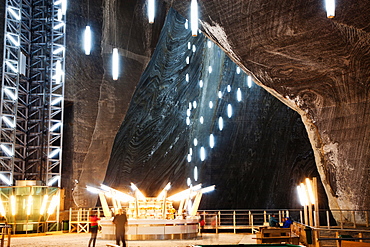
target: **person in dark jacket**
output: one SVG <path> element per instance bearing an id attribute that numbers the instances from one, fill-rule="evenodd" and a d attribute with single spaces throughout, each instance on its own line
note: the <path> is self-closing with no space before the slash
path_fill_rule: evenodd
<path id="1" fill-rule="evenodd" d="M 290 228 L 291 224 L 293 223 L 290 217 L 286 217 L 284 222 L 282 228 Z"/>
<path id="2" fill-rule="evenodd" d="M 272 227 L 279 227 L 279 222 L 275 215 L 276 214 L 272 214 L 270 217 L 269 222 L 269 226 Z"/>
<path id="3" fill-rule="evenodd" d="M 126 228 L 128 224 L 126 213 L 122 209 L 118 209 L 118 214 L 114 216 L 113 221 L 113 222 L 115 225 L 116 244 L 116 245 L 120 246 L 120 242 L 122 241 L 123 245 L 123 247 L 126 247 L 125 236 Z"/>

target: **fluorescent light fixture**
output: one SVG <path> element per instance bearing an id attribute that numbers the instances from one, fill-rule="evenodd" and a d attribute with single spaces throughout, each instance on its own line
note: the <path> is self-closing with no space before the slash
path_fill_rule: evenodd
<path id="1" fill-rule="evenodd" d="M 197 102 L 195 101 L 193 101 L 193 108 L 195 109 L 197 106 Z"/>
<path id="2" fill-rule="evenodd" d="M 237 100 L 239 103 L 242 99 L 242 95 L 241 90 L 239 87 L 237 90 Z"/>
<path id="3" fill-rule="evenodd" d="M 99 194 L 101 191 L 98 189 L 94 187 L 89 186 L 87 185 L 86 187 L 87 191 L 88 191 L 95 194 Z"/>
<path id="4" fill-rule="evenodd" d="M 192 159 L 192 155 L 190 154 L 188 154 L 187 157 L 187 161 L 190 163 Z"/>
<path id="5" fill-rule="evenodd" d="M 299 186 L 297 186 L 298 195 L 300 200 L 301 205 L 303 206 L 307 206 L 308 204 L 308 200 L 306 191 L 305 186 L 302 182 Z"/>
<path id="6" fill-rule="evenodd" d="M 204 193 L 210 192 L 215 190 L 215 185 L 214 185 L 201 189 L 201 192 Z"/>
<path id="7" fill-rule="evenodd" d="M 53 196 L 51 201 L 49 205 L 48 212 L 47 210 L 48 215 L 50 215 L 54 213 L 55 209 L 59 203 L 59 199 L 58 192 L 57 194 Z"/>
<path id="8" fill-rule="evenodd" d="M 196 165 L 194 168 L 194 180 L 197 181 L 198 179 L 198 169 Z"/>
<path id="9" fill-rule="evenodd" d="M 53 51 L 54 56 L 55 55 L 60 53 L 64 51 L 65 49 L 65 47 L 63 46 L 59 46 L 58 48 Z"/>
<path id="10" fill-rule="evenodd" d="M 305 179 L 306 186 L 308 193 L 311 204 L 315 204 L 315 198 L 312 184 L 310 179 L 308 178 Z"/>
<path id="11" fill-rule="evenodd" d="M 190 59 L 189 56 L 187 56 L 186 61 L 187 65 L 188 64 L 190 63 Z"/>
<path id="12" fill-rule="evenodd" d="M 250 89 L 252 86 L 252 80 L 251 76 L 247 76 L 247 84 Z"/>
<path id="13" fill-rule="evenodd" d="M 236 73 L 239 74 L 240 74 L 240 67 L 237 67 L 236 69 Z"/>
<path id="14" fill-rule="evenodd" d="M 40 215 L 43 215 L 46 209 L 46 207 L 48 200 L 48 194 L 45 194 L 43 197 L 42 205 L 41 206 L 40 211 Z"/>
<path id="15" fill-rule="evenodd" d="M 0 180 L 2 180 L 5 184 L 10 185 L 12 185 L 12 183 L 4 174 L 0 173 Z"/>
<path id="16" fill-rule="evenodd" d="M 3 119 L 6 124 L 11 128 L 14 128 L 15 127 L 15 123 L 14 119 L 13 121 L 8 118 L 7 116 L 3 116 Z"/>
<path id="17" fill-rule="evenodd" d="M 191 184 L 191 179 L 189 178 L 187 178 L 187 185 L 190 186 Z"/>
<path id="18" fill-rule="evenodd" d="M 61 22 L 54 26 L 53 29 L 56 30 L 64 26 L 65 24 L 65 23 L 61 21 Z"/>
<path id="19" fill-rule="evenodd" d="M 63 123 L 59 122 L 55 124 L 50 128 L 50 130 L 51 132 L 56 130 L 57 129 L 63 125 L 61 124 Z"/>
<path id="20" fill-rule="evenodd" d="M 204 120 L 203 115 L 202 117 L 201 115 L 199 120 L 202 125 L 204 122 Z"/>
<path id="21" fill-rule="evenodd" d="M 63 17 L 63 14 L 61 9 L 58 9 L 57 16 L 58 21 L 61 21 Z"/>
<path id="22" fill-rule="evenodd" d="M 212 66 L 209 66 L 208 68 L 208 72 L 211 73 L 212 73 Z"/>
<path id="23" fill-rule="evenodd" d="M 214 135 L 212 134 L 210 134 L 209 140 L 209 144 L 210 148 L 213 148 L 215 143 Z"/>
<path id="24" fill-rule="evenodd" d="M 3 216 L 7 215 L 6 214 L 3 202 L 1 198 L 1 195 L 0 197 L 0 214 Z"/>
<path id="25" fill-rule="evenodd" d="M 198 28 L 198 5 L 196 0 L 192 0 L 191 3 L 191 22 L 192 36 L 197 36 Z"/>
<path id="26" fill-rule="evenodd" d="M 13 65 L 14 64 L 9 61 L 6 61 L 6 65 L 15 73 L 18 73 L 18 69 Z M 14 63 L 17 64 L 17 62 Z"/>
<path id="27" fill-rule="evenodd" d="M 220 98 L 221 99 L 223 94 L 222 93 L 220 90 L 218 93 L 218 98 Z"/>
<path id="28" fill-rule="evenodd" d="M 231 86 L 229 84 L 227 87 L 227 91 L 230 92 L 231 92 Z"/>
<path id="29" fill-rule="evenodd" d="M 9 156 L 13 156 L 14 154 L 12 150 L 12 148 L 10 148 L 6 145 L 5 144 L 1 144 L 0 146 L 3 151 Z M 1 179 L 1 175 L 0 177 Z"/>
<path id="30" fill-rule="evenodd" d="M 58 175 L 53 177 L 52 177 L 47 184 L 47 186 L 51 186 L 60 179 L 60 176 Z"/>
<path id="31" fill-rule="evenodd" d="M 21 20 L 21 17 L 20 10 L 12 7 L 8 7 L 8 10 L 11 15 L 17 20 Z"/>
<path id="32" fill-rule="evenodd" d="M 16 100 L 17 98 L 16 93 L 15 95 L 16 91 L 15 88 L 12 88 L 12 90 L 9 88 L 4 88 L 4 92 L 13 100 Z"/>
<path id="33" fill-rule="evenodd" d="M 14 195 L 12 195 L 10 196 L 11 212 L 12 216 L 15 216 L 16 214 L 16 199 Z"/>
<path id="34" fill-rule="evenodd" d="M 212 46 L 212 42 L 208 40 L 207 43 L 208 48 L 211 48 Z"/>
<path id="35" fill-rule="evenodd" d="M 91 49 L 91 40 L 92 36 L 91 35 L 91 31 L 90 26 L 87 25 L 85 28 L 84 37 L 84 43 L 85 55 L 90 55 Z"/>
<path id="36" fill-rule="evenodd" d="M 325 5 L 328 19 L 329 18 L 334 18 L 335 14 L 335 0 L 325 0 Z"/>
<path id="37" fill-rule="evenodd" d="M 186 117 L 186 124 L 189 125 L 190 125 L 190 118 L 188 117 Z"/>
<path id="38" fill-rule="evenodd" d="M 28 199 L 27 208 L 27 215 L 29 216 L 31 213 L 31 211 L 33 203 L 33 199 L 32 195 L 29 195 Z"/>
<path id="39" fill-rule="evenodd" d="M 193 142 L 194 146 L 197 146 L 198 145 L 198 141 L 197 138 L 194 138 Z"/>
<path id="40" fill-rule="evenodd" d="M 202 88 L 203 86 L 203 81 L 201 79 L 199 82 L 199 87 Z"/>
<path id="41" fill-rule="evenodd" d="M 149 23 L 154 23 L 155 13 L 155 0 L 148 0 L 148 15 Z"/>
<path id="42" fill-rule="evenodd" d="M 196 52 L 196 46 L 194 45 L 193 44 L 192 49 L 193 53 Z"/>
<path id="43" fill-rule="evenodd" d="M 193 152 L 192 148 L 189 148 L 189 154 L 192 155 L 193 153 Z"/>
<path id="44" fill-rule="evenodd" d="M 63 73 L 61 61 L 58 60 L 56 63 L 56 73 L 54 77 L 56 84 L 60 84 L 62 80 Z"/>
<path id="45" fill-rule="evenodd" d="M 233 112 L 232 107 L 232 105 L 230 104 L 228 104 L 227 109 L 228 118 L 231 118 Z"/>
<path id="46" fill-rule="evenodd" d="M 200 150 L 200 157 L 201 161 L 204 161 L 206 156 L 205 148 L 203 147 L 201 147 Z"/>
<path id="47" fill-rule="evenodd" d="M 189 74 L 187 72 L 186 77 L 186 81 L 189 82 Z"/>
<path id="48" fill-rule="evenodd" d="M 119 56 L 118 49 L 116 48 L 113 49 L 112 62 L 112 74 L 113 80 L 118 80 L 119 74 Z"/>
<path id="49" fill-rule="evenodd" d="M 60 153 L 61 149 L 59 148 L 54 149 L 49 155 L 48 158 L 52 159 L 53 158 L 58 154 Z"/>
<path id="50" fill-rule="evenodd" d="M 6 37 L 7 35 L 7 37 L 11 42 L 12 44 L 13 42 L 13 45 L 18 47 L 19 46 L 20 46 L 19 36 L 15 34 L 7 33 Z"/>
<path id="51" fill-rule="evenodd" d="M 209 108 L 212 109 L 213 107 L 213 102 L 211 101 L 209 101 Z"/>
<path id="52" fill-rule="evenodd" d="M 222 131 L 224 126 L 223 122 L 223 118 L 221 117 L 220 116 L 218 122 L 219 130 Z"/>
<path id="53" fill-rule="evenodd" d="M 63 97 L 59 97 L 55 98 L 52 102 L 51 100 L 51 105 L 55 105 L 62 101 L 63 99 Z"/>

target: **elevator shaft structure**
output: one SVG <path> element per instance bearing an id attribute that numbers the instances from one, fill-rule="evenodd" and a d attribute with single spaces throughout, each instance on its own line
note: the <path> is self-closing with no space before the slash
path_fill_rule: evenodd
<path id="1" fill-rule="evenodd" d="M 32 180 L 41 181 L 41 185 L 61 186 L 63 119 L 64 92 L 66 9 L 66 0 L 6 0 L 3 55 L 0 113 L 0 185 L 12 186 L 18 180 Z"/>

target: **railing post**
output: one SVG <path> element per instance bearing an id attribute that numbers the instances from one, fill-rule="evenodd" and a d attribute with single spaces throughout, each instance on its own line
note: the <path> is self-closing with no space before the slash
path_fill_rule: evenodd
<path id="1" fill-rule="evenodd" d="M 357 227 L 355 215 L 355 211 L 352 211 L 353 223 L 353 228 L 356 228 Z"/>
<path id="2" fill-rule="evenodd" d="M 340 240 L 336 240 L 336 245 L 337 247 L 341 247 L 341 243 Z M 337 237 L 335 238 L 339 238 L 339 234 L 337 231 L 335 236 Z"/>
<path id="3" fill-rule="evenodd" d="M 251 224 L 252 234 L 254 231 L 254 219 L 252 214 L 251 216 Z"/>
<path id="4" fill-rule="evenodd" d="M 264 213 L 264 223 L 268 222 L 266 220 L 266 215 L 267 217 L 266 212 L 265 210 Z"/>
<path id="5" fill-rule="evenodd" d="M 304 224 L 302 223 L 304 223 L 303 220 L 303 214 L 301 209 L 300 211 L 300 223 Z"/>
<path id="6" fill-rule="evenodd" d="M 236 214 L 234 210 L 233 212 L 233 220 L 234 234 L 236 234 Z"/>
<path id="7" fill-rule="evenodd" d="M 326 213 L 327 223 L 327 228 L 330 229 L 330 219 L 329 212 L 327 209 Z"/>
<path id="8" fill-rule="evenodd" d="M 252 219 L 251 218 L 252 214 L 251 216 L 251 211 L 249 211 L 248 216 L 249 216 L 248 219 L 248 224 L 251 225 L 252 225 L 251 222 Z"/>
<path id="9" fill-rule="evenodd" d="M 72 220 L 72 208 L 70 208 L 69 213 L 69 234 L 71 231 L 71 226 L 72 222 L 71 224 Z"/>
<path id="10" fill-rule="evenodd" d="M 219 225 L 221 225 L 221 213 L 222 212 L 218 211 L 218 220 L 216 220 L 216 224 Z"/>
<path id="11" fill-rule="evenodd" d="M 216 215 L 216 234 L 218 234 L 218 215 Z M 220 213 L 220 212 L 219 211 L 219 213 Z"/>

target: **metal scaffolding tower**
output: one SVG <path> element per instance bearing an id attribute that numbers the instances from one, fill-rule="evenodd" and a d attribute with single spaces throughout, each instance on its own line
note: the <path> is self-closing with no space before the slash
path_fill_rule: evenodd
<path id="1" fill-rule="evenodd" d="M 32 180 L 41 181 L 43 185 L 56 185 L 60 188 L 61 182 L 62 148 L 64 87 L 65 51 L 65 28 L 66 0 L 6 0 L 4 38 L 4 43 L 0 111 L 0 184 L 13 185 L 16 180 Z"/>

